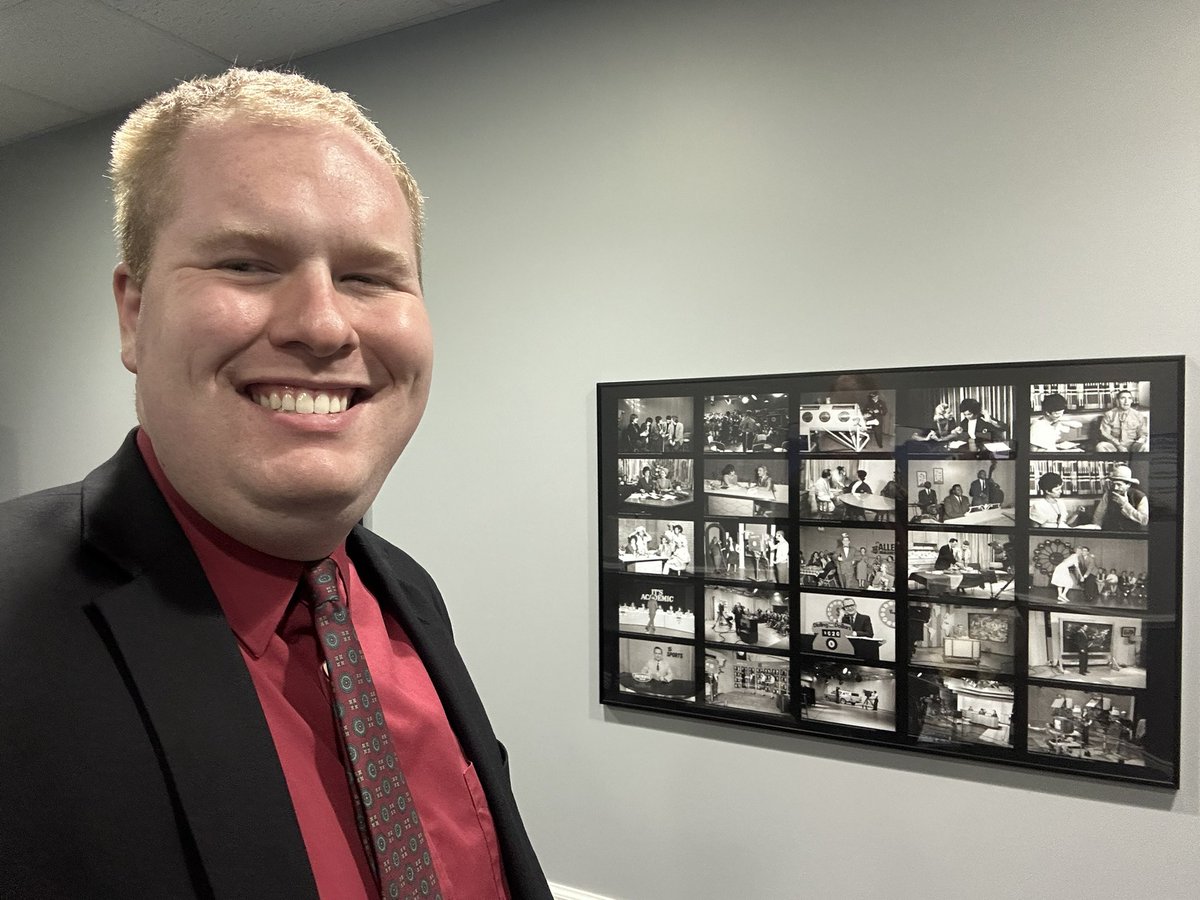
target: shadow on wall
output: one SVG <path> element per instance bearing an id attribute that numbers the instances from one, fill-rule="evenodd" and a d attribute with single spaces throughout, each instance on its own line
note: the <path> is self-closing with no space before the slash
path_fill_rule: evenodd
<path id="1" fill-rule="evenodd" d="M 18 495 L 20 482 L 17 459 L 18 448 L 15 433 L 12 428 L 0 427 L 0 460 L 5 460 L 0 467 L 0 502 L 10 499 Z"/>

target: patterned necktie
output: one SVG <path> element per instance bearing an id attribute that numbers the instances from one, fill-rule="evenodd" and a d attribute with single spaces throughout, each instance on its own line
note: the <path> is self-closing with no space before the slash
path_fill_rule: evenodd
<path id="1" fill-rule="evenodd" d="M 399 765 L 374 685 L 348 612 L 348 606 L 339 593 L 336 562 L 326 558 L 306 568 L 305 579 L 312 596 L 313 619 L 331 686 L 334 712 L 344 740 L 344 760 L 354 799 L 358 825 L 382 898 L 429 898 L 441 900 L 439 882 L 411 794 Z"/>

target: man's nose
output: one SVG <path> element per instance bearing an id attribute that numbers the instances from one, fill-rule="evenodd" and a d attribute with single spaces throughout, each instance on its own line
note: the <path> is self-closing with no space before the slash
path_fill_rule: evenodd
<path id="1" fill-rule="evenodd" d="M 281 347 L 299 347 L 315 357 L 326 358 L 349 351 L 359 345 L 352 314 L 354 300 L 340 291 L 331 271 L 322 264 L 299 268 L 281 283 L 274 299 L 270 331 L 271 343 Z"/>

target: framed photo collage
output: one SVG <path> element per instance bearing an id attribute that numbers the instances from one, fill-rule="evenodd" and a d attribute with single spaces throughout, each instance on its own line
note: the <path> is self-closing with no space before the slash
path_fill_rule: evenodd
<path id="1" fill-rule="evenodd" d="M 971 759 L 1179 788 L 1183 357 L 1157 357 L 598 384 L 601 703 Z"/>

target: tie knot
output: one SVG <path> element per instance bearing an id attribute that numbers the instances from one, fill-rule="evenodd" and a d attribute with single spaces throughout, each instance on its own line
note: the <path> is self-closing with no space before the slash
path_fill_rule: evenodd
<path id="1" fill-rule="evenodd" d="M 337 573 L 337 565 L 332 558 L 325 558 L 306 567 L 304 575 L 305 581 L 312 595 L 314 606 L 318 607 L 328 602 L 338 600 Z"/>

